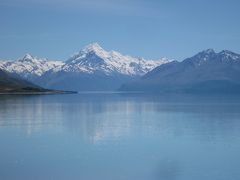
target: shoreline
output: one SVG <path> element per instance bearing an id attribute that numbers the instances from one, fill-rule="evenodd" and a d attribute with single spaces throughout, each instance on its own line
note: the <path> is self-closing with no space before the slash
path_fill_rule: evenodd
<path id="1" fill-rule="evenodd" d="M 71 91 L 48 91 L 44 92 L 0 92 L 0 95 L 46 95 L 61 94 L 76 94 L 79 92 Z"/>

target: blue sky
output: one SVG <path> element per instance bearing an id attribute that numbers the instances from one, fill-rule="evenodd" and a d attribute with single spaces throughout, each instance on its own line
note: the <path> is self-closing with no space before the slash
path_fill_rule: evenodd
<path id="1" fill-rule="evenodd" d="M 98 42 L 101 46 L 107 50 L 116 50 L 124 54 L 135 56 L 140 56 L 149 59 L 157 59 L 161 57 L 167 57 L 181 60 L 194 54 L 204 49 L 213 48 L 217 51 L 224 49 L 230 50 L 240 53 L 240 13 L 239 9 L 240 5 L 240 0 L 130 0 L 24 0 L 0 0 L 0 59 L 15 59 L 21 57 L 26 53 L 30 53 L 36 56 L 64 60 L 87 44 L 94 42 Z"/>

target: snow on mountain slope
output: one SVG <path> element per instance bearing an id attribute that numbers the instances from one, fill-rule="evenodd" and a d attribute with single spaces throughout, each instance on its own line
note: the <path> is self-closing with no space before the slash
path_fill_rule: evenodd
<path id="1" fill-rule="evenodd" d="M 175 61 L 158 67 L 151 71 L 146 74 L 136 81 L 124 84 L 120 89 L 126 91 L 144 91 L 167 92 L 182 92 L 205 93 L 240 93 L 240 54 L 235 53 L 227 50 L 224 50 L 218 53 L 211 49 L 200 52 L 195 55 L 180 62 Z"/>
<path id="2" fill-rule="evenodd" d="M 109 51 L 111 52 L 106 51 L 96 43 L 94 43 L 89 45 L 84 48 L 78 53 L 73 56 L 60 68 L 55 69 L 55 71 L 60 71 L 62 70 L 66 72 L 79 72 L 91 74 L 99 72 L 104 74 L 109 75 L 116 73 L 131 76 L 139 76 L 144 74 L 148 72 L 154 68 L 162 64 L 170 62 L 165 58 L 155 61 L 151 60 L 145 60 L 142 58 L 136 58 L 129 56 L 125 56 L 115 51 Z"/>
<path id="3" fill-rule="evenodd" d="M 40 59 L 36 57 L 31 56 L 30 54 L 26 54 L 23 58 L 16 61 L 0 61 L 0 68 L 5 70 L 11 73 L 14 73 L 20 75 L 25 78 L 29 78 L 29 76 L 36 76 L 36 77 L 40 76 L 51 69 L 57 68 L 58 67 L 64 65 L 64 63 L 60 61 L 52 61 L 45 59 Z"/>
<path id="4" fill-rule="evenodd" d="M 0 70 L 5 70 L 5 63 L 8 61 L 4 60 L 0 60 Z"/>
<path id="5" fill-rule="evenodd" d="M 213 61 L 220 62 L 224 62 L 228 63 L 233 62 L 240 61 L 240 55 L 236 53 L 232 52 L 228 50 L 224 50 L 218 53 L 217 53 L 212 49 L 208 49 L 201 52 L 200 52 L 194 56 L 185 60 L 188 63 L 192 63 L 198 66 L 200 66 L 209 62 L 215 62 Z"/>
<path id="6" fill-rule="evenodd" d="M 56 74 L 56 75 L 62 72 L 67 73 L 74 73 L 97 74 L 103 74 L 109 76 L 119 75 L 130 76 L 141 76 L 145 74 L 153 69 L 158 66 L 169 62 L 169 60 L 165 58 L 158 60 L 146 60 L 142 58 L 137 58 L 123 55 L 118 52 L 114 51 L 106 51 L 96 43 L 94 43 L 87 46 L 80 51 L 65 62 L 59 61 L 52 61 L 31 56 L 30 54 L 26 54 L 23 58 L 15 61 L 0 61 L 0 68 L 9 72 L 17 74 L 31 81 L 37 79 L 41 81 L 41 76 L 46 74 L 50 75 Z"/>

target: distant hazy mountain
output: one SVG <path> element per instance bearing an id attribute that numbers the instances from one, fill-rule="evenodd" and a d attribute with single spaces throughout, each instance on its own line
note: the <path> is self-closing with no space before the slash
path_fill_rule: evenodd
<path id="1" fill-rule="evenodd" d="M 11 93 L 18 92 L 34 92 L 45 91 L 44 89 L 29 82 L 11 74 L 10 73 L 0 69 L 0 93 L 8 93 L 13 92 Z"/>
<path id="2" fill-rule="evenodd" d="M 59 61 L 50 61 L 46 59 L 40 59 L 27 54 L 23 58 L 16 61 L 0 61 L 0 68 L 12 73 L 19 75 L 24 78 L 46 88 L 62 89 L 67 90 L 83 90 L 87 91 L 96 90 L 114 90 L 120 87 L 122 83 L 125 83 L 136 79 L 158 66 L 170 62 L 165 58 L 156 61 L 150 60 L 145 60 L 142 58 L 136 58 L 128 56 L 125 56 L 115 51 L 106 52 L 106 51 L 96 43 L 87 46 L 81 50 L 65 62 Z"/>
<path id="3" fill-rule="evenodd" d="M 226 50 L 222 51 L 219 53 L 214 52 L 212 49 L 208 49 L 190 58 L 188 58 L 181 62 L 174 61 L 157 67 L 142 77 L 141 79 L 131 83 L 125 84 L 119 89 L 129 91 L 138 91 L 161 92 L 182 92 L 205 93 L 240 93 L 240 55 Z"/>

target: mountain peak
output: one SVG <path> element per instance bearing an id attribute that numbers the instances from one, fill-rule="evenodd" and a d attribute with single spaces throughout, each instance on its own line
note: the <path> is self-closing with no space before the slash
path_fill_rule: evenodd
<path id="1" fill-rule="evenodd" d="M 23 60 L 31 59 L 35 58 L 30 54 L 28 53 L 24 55 Z"/>
<path id="2" fill-rule="evenodd" d="M 100 52 L 105 50 L 97 43 L 92 43 L 84 47 L 81 51 L 84 52 Z"/>
<path id="3" fill-rule="evenodd" d="M 233 55 L 237 54 L 233 52 L 228 50 L 224 50 L 222 51 L 218 54 L 225 55 Z"/>
<path id="4" fill-rule="evenodd" d="M 49 60 L 46 58 L 39 58 L 36 56 L 31 55 L 31 54 L 28 53 L 24 55 L 23 58 L 22 58 L 17 61 L 23 62 L 34 63 L 45 62 Z"/>
<path id="5" fill-rule="evenodd" d="M 17 61 L 24 63 L 24 62 L 27 63 L 33 63 L 39 61 L 35 58 L 37 57 L 32 56 L 32 55 L 28 53 L 24 55 L 23 58 L 22 58 Z"/>
<path id="6" fill-rule="evenodd" d="M 102 48 L 98 43 L 92 43 L 83 48 L 81 51 L 75 54 L 69 59 L 66 62 L 66 64 L 63 69 L 65 71 L 72 71 L 73 68 L 75 72 L 76 71 L 88 73 L 101 72 L 108 75 L 112 73 L 113 74 L 120 74 L 137 76 L 142 75 L 159 65 L 170 62 L 164 59 L 157 61 L 150 60 L 148 61 L 143 59 L 132 57 L 127 55 L 123 55 L 116 51 L 107 51 Z"/>
<path id="7" fill-rule="evenodd" d="M 105 51 L 98 43 L 92 43 L 86 46 L 78 52 L 72 55 L 67 61 L 68 62 L 76 63 L 78 61 L 82 61 L 83 59 L 85 60 L 89 58 L 89 54 L 91 56 L 93 54 L 103 59 L 105 59 L 109 56 L 109 52 Z"/>
<path id="8" fill-rule="evenodd" d="M 202 53 L 207 54 L 211 54 L 215 53 L 214 49 L 210 49 L 212 48 L 208 49 L 207 49 L 201 52 Z"/>
<path id="9" fill-rule="evenodd" d="M 224 50 L 220 52 L 219 55 L 224 57 L 224 58 L 236 60 L 240 60 L 240 55 L 231 51 L 227 50 Z"/>

